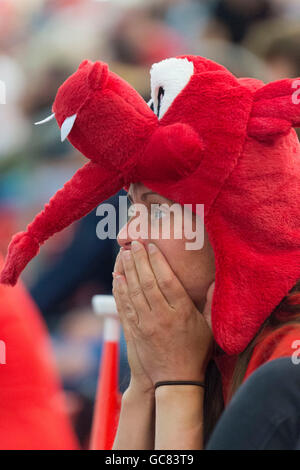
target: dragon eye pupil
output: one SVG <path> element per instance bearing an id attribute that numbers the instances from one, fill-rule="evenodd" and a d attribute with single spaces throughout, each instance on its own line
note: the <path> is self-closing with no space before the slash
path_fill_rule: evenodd
<path id="1" fill-rule="evenodd" d="M 158 105 L 157 116 L 159 117 L 161 105 L 161 102 L 164 95 L 164 91 L 163 87 L 159 87 L 158 94 Z"/>

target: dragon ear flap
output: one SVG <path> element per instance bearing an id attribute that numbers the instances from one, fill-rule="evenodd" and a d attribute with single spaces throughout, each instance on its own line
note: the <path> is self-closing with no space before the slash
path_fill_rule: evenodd
<path id="1" fill-rule="evenodd" d="M 90 87 L 94 90 L 96 90 L 104 87 L 108 79 L 108 67 L 105 63 L 95 62 L 88 76 L 88 80 Z"/>
<path id="2" fill-rule="evenodd" d="M 248 135 L 260 141 L 267 142 L 271 142 L 281 136 L 288 134 L 293 127 L 300 127 L 300 79 L 286 79 L 273 82 L 257 90 L 254 96 L 254 102 L 248 126 Z"/>
<path id="3" fill-rule="evenodd" d="M 78 67 L 78 70 L 83 68 L 89 64 L 91 62 L 87 59 L 86 59 L 82 61 Z"/>

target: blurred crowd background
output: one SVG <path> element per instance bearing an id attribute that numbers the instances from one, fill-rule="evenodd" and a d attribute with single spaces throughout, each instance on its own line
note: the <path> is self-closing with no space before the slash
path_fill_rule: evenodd
<path id="1" fill-rule="evenodd" d="M 84 163 L 84 157 L 74 150 L 68 142 L 61 143 L 59 130 L 55 120 L 41 126 L 33 126 L 35 122 L 48 116 L 58 88 L 69 75 L 74 72 L 83 59 L 102 60 L 140 92 L 147 102 L 150 97 L 149 69 L 152 63 L 181 54 L 202 55 L 223 64 L 239 77 L 245 76 L 256 77 L 266 82 L 287 77 L 300 77 L 300 0 L 39 0 L 0 0 L 0 80 L 6 84 L 5 104 L 0 102 L 0 254 L 5 255 L 12 233 L 23 230 L 49 199 Z M 49 240 L 21 276 L 40 309 L 50 331 L 59 370 L 67 393 L 69 410 L 81 442 L 86 443 L 89 436 L 102 342 L 102 323 L 91 310 L 91 297 L 95 294 L 111 294 L 114 261 L 119 247 L 115 240 L 99 240 L 96 236 L 96 226 L 99 219 L 94 212 Z M 121 348 L 120 387 L 121 392 L 127 388 L 129 377 L 125 341 L 122 335 Z M 117 196 L 109 200 L 117 206 Z"/>

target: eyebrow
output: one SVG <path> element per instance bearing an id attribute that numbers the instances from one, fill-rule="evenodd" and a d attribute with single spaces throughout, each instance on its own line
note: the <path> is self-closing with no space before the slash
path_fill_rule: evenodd
<path id="1" fill-rule="evenodd" d="M 152 194 L 157 195 L 159 194 L 157 193 L 152 191 L 148 191 L 150 192 L 143 193 L 141 197 L 141 201 L 142 200 L 144 201 L 147 196 Z M 128 192 L 127 196 L 131 203 L 133 204 L 133 200 L 130 194 Z"/>

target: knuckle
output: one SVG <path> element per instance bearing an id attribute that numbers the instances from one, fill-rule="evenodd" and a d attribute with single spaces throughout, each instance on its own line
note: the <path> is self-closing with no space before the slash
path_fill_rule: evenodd
<path id="1" fill-rule="evenodd" d="M 160 286 L 164 289 L 170 289 L 172 287 L 174 280 L 175 279 L 171 276 L 163 278 L 162 277 L 159 281 Z"/>
<path id="2" fill-rule="evenodd" d="M 134 298 L 139 297 L 142 293 L 141 289 L 138 287 L 134 287 L 136 288 L 131 288 L 129 292 L 130 293 L 130 297 Z"/>
<path id="3" fill-rule="evenodd" d="M 116 258 L 114 266 L 114 271 L 118 272 L 122 272 L 123 270 L 123 266 L 120 252 L 119 252 Z"/>
<path id="4" fill-rule="evenodd" d="M 149 291 L 153 290 L 155 286 L 155 282 L 153 278 L 148 278 L 150 279 L 146 279 L 141 282 L 142 288 L 145 291 Z"/>
<path id="5" fill-rule="evenodd" d="M 125 314 L 127 319 L 130 320 L 136 320 L 137 315 L 135 310 L 131 303 L 127 302 L 126 302 L 123 307 L 123 310 Z"/>
<path id="6" fill-rule="evenodd" d="M 125 306 L 123 307 L 126 314 L 127 315 L 128 315 L 132 314 L 134 309 L 133 309 L 131 304 L 127 302 L 123 305 Z"/>
<path id="7" fill-rule="evenodd" d="M 131 325 L 136 326 L 138 325 L 138 318 L 136 312 L 135 312 L 131 310 L 132 311 L 128 312 L 126 316 L 127 320 Z"/>
<path id="8" fill-rule="evenodd" d="M 139 322 L 138 325 L 137 325 L 140 331 L 141 335 L 145 338 L 152 338 L 155 334 L 155 327 L 152 325 L 148 325 L 144 323 Z"/>
<path id="9" fill-rule="evenodd" d="M 134 320 L 136 319 L 136 315 L 135 312 L 131 311 L 133 310 L 128 310 L 126 314 L 126 317 L 130 320 Z"/>

